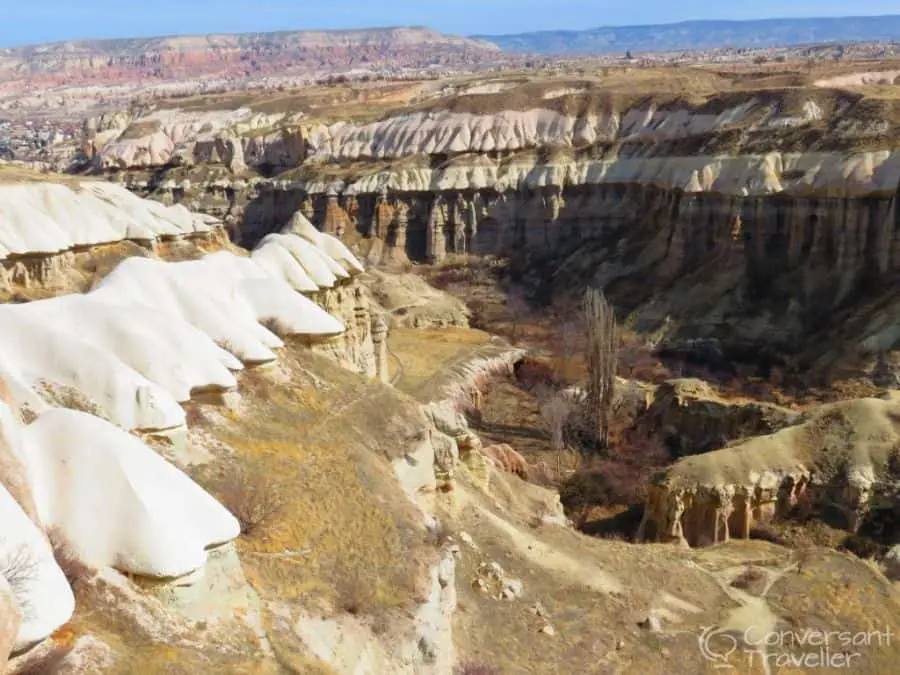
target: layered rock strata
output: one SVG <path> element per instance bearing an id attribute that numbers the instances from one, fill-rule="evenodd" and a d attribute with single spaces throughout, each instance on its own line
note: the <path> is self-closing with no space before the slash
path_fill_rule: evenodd
<path id="1" fill-rule="evenodd" d="M 496 81 L 497 93 L 431 99 L 372 121 L 340 121 L 281 113 L 267 117 L 247 110 L 212 113 L 156 111 L 133 121 L 98 150 L 95 167 L 143 195 L 204 210 L 225 220 L 236 240 L 252 247 L 299 211 L 320 230 L 352 243 L 371 263 L 439 262 L 453 255 L 555 256 L 566 263 L 542 277 L 555 280 L 548 293 L 586 283 L 605 288 L 621 310 L 634 313 L 639 329 L 655 330 L 675 316 L 685 337 L 721 338 L 731 359 L 760 355 L 762 342 L 775 353 L 800 358 L 802 370 L 826 371 L 836 364 L 865 372 L 875 356 L 894 347 L 900 331 L 890 318 L 895 302 L 891 291 L 900 263 L 895 197 L 900 185 L 900 156 L 883 140 L 897 129 L 888 101 L 823 87 L 781 91 L 742 91 L 710 96 L 699 104 L 652 95 L 642 99 L 607 92 L 591 81 L 563 88 Z M 818 339 L 830 315 L 853 317 L 840 323 L 846 335 L 834 343 Z M 275 154 L 257 151 L 262 141 Z"/>

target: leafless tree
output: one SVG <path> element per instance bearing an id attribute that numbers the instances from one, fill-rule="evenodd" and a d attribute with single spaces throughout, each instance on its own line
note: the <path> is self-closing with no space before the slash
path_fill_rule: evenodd
<path id="1" fill-rule="evenodd" d="M 561 475 L 561 456 L 565 446 L 565 430 L 573 408 L 572 403 L 558 393 L 548 395 L 538 396 L 539 410 L 545 429 L 550 433 L 552 450 L 557 453 L 557 476 Z"/>
<path id="2" fill-rule="evenodd" d="M 618 331 L 614 310 L 602 292 L 588 287 L 585 293 L 583 308 L 587 334 L 586 356 L 585 360 L 588 373 L 587 397 L 595 437 L 603 448 L 608 447 L 610 418 L 614 397 L 618 352 Z"/>
<path id="3" fill-rule="evenodd" d="M 0 562 L 0 575 L 5 578 L 15 598 L 23 620 L 32 618 L 32 608 L 28 591 L 39 575 L 39 561 L 26 545 L 22 544 L 7 552 Z"/>
<path id="4" fill-rule="evenodd" d="M 511 321 L 510 338 L 513 343 L 517 343 L 520 323 L 527 313 L 529 309 L 528 303 L 523 292 L 519 289 L 514 289 L 509 292 L 506 303 L 508 313 Z"/>

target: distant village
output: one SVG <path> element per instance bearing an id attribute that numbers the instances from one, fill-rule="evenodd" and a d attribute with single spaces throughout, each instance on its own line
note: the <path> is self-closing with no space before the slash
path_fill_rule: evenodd
<path id="1" fill-rule="evenodd" d="M 18 160 L 23 161 L 38 161 L 49 152 L 50 147 L 81 138 L 81 125 L 71 121 L 45 119 L 31 120 L 0 120 L 0 159 L 8 161 Z"/>

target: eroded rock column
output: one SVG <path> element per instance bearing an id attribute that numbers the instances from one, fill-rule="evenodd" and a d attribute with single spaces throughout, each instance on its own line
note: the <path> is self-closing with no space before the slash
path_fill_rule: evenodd
<path id="1" fill-rule="evenodd" d="M 391 248 L 396 250 L 405 254 L 407 246 L 408 215 L 410 207 L 403 201 L 398 200 L 394 207 L 394 212 L 395 228 L 393 240 L 389 242 Z"/>
<path id="2" fill-rule="evenodd" d="M 384 384 L 388 384 L 390 380 L 389 374 L 387 341 L 388 331 L 388 324 L 384 316 L 380 314 L 373 318 L 371 331 L 374 350 L 375 366 L 375 375 L 378 380 Z"/>
<path id="3" fill-rule="evenodd" d="M 440 263 L 446 258 L 446 238 L 444 230 L 445 220 L 443 206 L 444 206 L 442 197 L 438 196 L 433 203 L 429 217 L 427 229 L 426 256 L 427 260 L 431 263 Z"/>

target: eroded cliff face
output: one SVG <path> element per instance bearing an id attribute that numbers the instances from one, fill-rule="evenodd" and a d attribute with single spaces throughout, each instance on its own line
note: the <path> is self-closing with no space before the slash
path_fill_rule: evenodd
<path id="1" fill-rule="evenodd" d="M 289 217 L 293 208 L 302 209 L 318 227 L 354 242 L 373 264 L 410 260 L 438 262 L 453 254 L 528 256 L 542 260 L 544 298 L 589 284 L 604 287 L 623 311 L 633 312 L 640 329 L 655 330 L 670 322 L 677 328 L 670 337 L 720 339 L 729 357 L 744 360 L 757 351 L 784 365 L 784 355 L 803 359 L 798 365 L 823 373 L 839 366 L 858 372 L 872 368 L 872 358 L 895 347 L 900 331 L 891 318 L 897 299 L 893 291 L 900 266 L 900 233 L 894 194 L 861 198 L 842 196 L 735 196 L 632 183 L 540 188 L 510 192 L 482 191 L 426 192 L 347 196 L 317 195 L 267 188 L 245 212 L 240 236 L 251 242 Z M 839 340 L 823 339 L 837 325 Z M 549 288 L 545 278 L 557 280 Z"/>
<path id="2" fill-rule="evenodd" d="M 657 388 L 653 395 L 653 401 L 639 419 L 639 426 L 648 436 L 658 434 L 666 444 L 674 457 L 701 454 L 715 450 L 737 440 L 772 433 L 799 422 L 801 416 L 798 412 L 770 404 L 751 401 L 730 401 L 718 396 L 711 386 L 700 380 L 692 379 L 681 379 L 667 382 Z"/>
<path id="3" fill-rule="evenodd" d="M 372 121 L 333 121 L 282 113 L 266 116 L 244 111 L 207 113 L 156 111 L 131 125 L 97 155 L 98 168 L 118 167 L 114 177 L 140 194 L 202 210 L 223 219 L 235 240 L 250 247 L 300 211 L 320 229 L 344 239 L 372 264 L 438 263 L 453 255 L 506 255 L 542 271 L 541 296 L 549 299 L 589 283 L 606 289 L 618 307 L 634 316 L 640 329 L 655 330 L 667 324 L 671 338 L 709 338 L 721 341 L 729 359 L 764 358 L 814 372 L 869 372 L 877 355 L 895 348 L 900 332 L 893 320 L 893 289 L 900 263 L 896 194 L 900 185 L 900 155 L 883 142 L 896 126 L 895 105 L 889 101 L 821 86 L 789 91 L 748 91 L 711 95 L 703 102 L 605 93 L 593 83 L 567 83 L 566 87 L 498 82 L 452 97 L 426 99 Z M 837 323 L 842 336 L 836 341 L 822 338 Z"/>
<path id="4" fill-rule="evenodd" d="M 896 400 L 863 399 L 824 406 L 805 422 L 766 436 L 760 436 L 707 454 L 684 458 L 672 466 L 650 488 L 638 539 L 703 546 L 722 542 L 732 538 L 749 538 L 752 528 L 794 516 L 825 515 L 832 524 L 854 533 L 866 527 L 876 527 L 886 516 L 890 522 L 898 492 L 898 459 L 896 447 Z"/>

